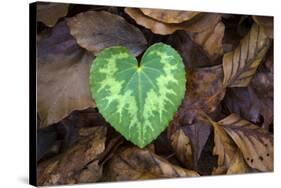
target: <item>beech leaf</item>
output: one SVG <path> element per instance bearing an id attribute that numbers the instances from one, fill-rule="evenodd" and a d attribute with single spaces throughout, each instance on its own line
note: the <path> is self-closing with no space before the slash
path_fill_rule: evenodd
<path id="1" fill-rule="evenodd" d="M 110 13 L 106 11 L 86 11 L 88 12 L 83 12 L 68 20 L 68 25 L 70 29 L 71 33 L 77 41 L 80 46 L 95 54 L 99 52 L 103 49 L 109 47 L 119 45 L 127 47 L 132 53 L 136 56 L 143 52 L 146 46 L 147 42 L 142 33 L 138 28 L 128 23 L 127 23 L 125 19 L 117 15 Z"/>
<path id="2" fill-rule="evenodd" d="M 252 16 L 253 20 L 259 25 L 264 28 L 266 34 L 269 38 L 273 39 L 273 17 L 267 16 Z"/>
<path id="3" fill-rule="evenodd" d="M 243 154 L 245 160 L 249 166 L 255 169 L 262 171 L 273 171 L 273 138 L 271 134 L 265 130 L 247 121 L 242 119 L 238 116 L 233 113 L 222 120 L 218 122 L 225 130 L 230 136 L 237 145 Z"/>
<path id="4" fill-rule="evenodd" d="M 270 45 L 270 41 L 266 35 L 263 28 L 257 25 L 258 24 L 254 24 L 249 32 L 240 42 L 239 46 L 234 50 L 225 54 L 223 58 L 224 79 L 223 83 L 225 87 L 245 87 L 249 84 L 255 73 L 257 69 L 264 57 Z"/>
<path id="5" fill-rule="evenodd" d="M 125 47 L 114 47 L 108 48 L 99 53 L 91 66 L 90 77 L 90 81 L 92 97 L 96 102 L 99 111 L 110 124 L 128 140 L 142 148 L 155 139 L 169 124 L 182 101 L 184 95 L 186 82 L 184 66 L 180 55 L 171 47 L 162 43 L 156 43 L 147 49 L 142 58 L 140 65 L 132 54 Z"/>

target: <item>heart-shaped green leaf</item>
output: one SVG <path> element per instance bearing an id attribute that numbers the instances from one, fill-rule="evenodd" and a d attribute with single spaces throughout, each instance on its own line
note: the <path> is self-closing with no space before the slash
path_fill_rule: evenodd
<path id="1" fill-rule="evenodd" d="M 171 47 L 162 43 L 157 43 L 148 48 L 143 56 L 140 65 L 135 58 L 125 47 L 113 47 L 105 49 L 98 54 L 91 66 L 90 79 L 90 85 L 92 96 L 100 112 L 109 123 L 128 140 L 142 148 L 155 139 L 169 124 L 182 101 L 185 91 L 185 84 L 186 80 L 184 67 L 181 56 Z"/>

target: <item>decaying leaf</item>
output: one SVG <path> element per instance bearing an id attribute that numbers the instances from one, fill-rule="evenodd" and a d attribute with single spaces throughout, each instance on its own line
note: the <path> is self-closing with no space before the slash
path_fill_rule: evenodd
<path id="1" fill-rule="evenodd" d="M 108 163 L 105 167 L 104 172 L 104 179 L 101 181 L 115 181 L 136 180 L 151 179 L 160 178 L 183 177 L 196 176 L 200 175 L 194 171 L 185 169 L 178 166 L 172 164 L 166 160 L 159 156 L 155 154 L 150 150 L 146 149 L 141 149 L 134 147 L 130 147 L 125 149 L 119 153 L 114 156 Z"/>
<path id="2" fill-rule="evenodd" d="M 201 13 L 200 12 L 188 11 L 169 10 L 158 9 L 141 8 L 139 9 L 143 12 L 142 13 L 149 17 L 153 18 L 161 22 L 168 23 L 179 23 L 190 20 L 191 19 L 197 15 Z"/>
<path id="3" fill-rule="evenodd" d="M 273 171 L 273 138 L 271 134 L 265 130 L 240 118 L 240 117 L 234 114 L 229 115 L 229 116 L 218 122 L 225 130 L 230 136 L 236 144 L 243 154 L 245 160 L 249 166 L 255 169 L 262 171 Z"/>
<path id="4" fill-rule="evenodd" d="M 89 81 L 89 63 L 83 63 L 79 62 L 72 64 L 68 62 L 58 64 L 54 63 L 42 64 L 38 64 L 38 94 L 37 92 L 38 100 L 37 105 L 38 111 L 41 121 L 40 126 L 45 127 L 54 123 L 58 122 L 64 118 L 74 110 L 82 110 L 91 107 L 95 107 L 95 103 L 93 101 L 90 96 Z"/>
<path id="5" fill-rule="evenodd" d="M 175 132 L 175 133 L 171 135 L 171 145 L 173 149 L 175 152 L 177 159 L 187 168 L 193 168 L 193 164 L 194 164 L 193 160 L 193 156 L 192 147 L 191 141 L 188 136 L 187 137 L 182 129 L 180 129 Z"/>
<path id="6" fill-rule="evenodd" d="M 86 11 L 88 12 L 83 12 L 75 16 L 76 17 L 69 18 L 67 22 L 70 29 L 71 33 L 77 41 L 80 46 L 95 54 L 99 52 L 103 49 L 109 47 L 116 46 L 120 45 L 126 47 L 136 56 L 143 52 L 147 44 L 146 40 L 140 30 L 136 27 L 128 23 L 121 17 L 117 15 L 110 13 L 106 11 Z"/>
<path id="7" fill-rule="evenodd" d="M 208 55 L 211 60 L 214 60 L 219 56 L 223 54 L 223 49 L 222 42 L 224 35 L 225 27 L 223 23 L 224 22 L 218 22 L 215 26 L 208 29 L 202 32 L 198 33 L 197 33 L 193 36 L 193 40 L 198 44 L 206 51 Z"/>
<path id="8" fill-rule="evenodd" d="M 166 35 L 171 34 L 177 30 L 186 30 L 192 32 L 201 32 L 211 27 L 220 21 L 221 17 L 217 14 L 213 14 L 208 13 L 200 14 L 196 16 L 192 19 L 178 24 L 170 23 L 164 23 L 156 20 L 143 14 L 141 10 L 140 9 L 132 8 L 125 8 L 125 12 L 136 21 L 136 23 L 143 26 L 148 29 L 150 29 L 153 33 L 162 35 Z"/>
<path id="9" fill-rule="evenodd" d="M 212 174 L 236 174 L 245 173 L 249 171 L 249 169 L 244 160 L 236 145 L 228 135 L 224 129 L 220 124 L 215 122 L 208 118 L 213 127 L 214 133 L 214 144 L 213 154 L 218 156 L 218 162 L 217 160 L 218 166 L 213 170 Z"/>
<path id="10" fill-rule="evenodd" d="M 273 37 L 273 17 L 267 16 L 252 16 L 253 20 L 262 27 L 264 28 L 265 32 L 265 33 L 269 38 L 273 39 L 274 35 Z"/>
<path id="11" fill-rule="evenodd" d="M 59 3 L 45 3 L 41 2 L 37 4 L 37 21 L 41 21 L 42 22 L 46 25 L 50 27 L 52 27 L 56 24 L 59 19 L 67 15 L 69 4 Z"/>
<path id="12" fill-rule="evenodd" d="M 94 182 L 98 181 L 101 177 L 102 173 L 102 168 L 99 163 L 99 156 L 105 149 L 106 134 L 107 130 L 106 127 L 92 127 L 82 131 L 78 142 L 70 148 L 64 152 L 52 158 L 39 163 L 38 168 L 38 185 L 47 185 L 70 184 L 90 182 Z M 85 135 L 87 131 L 87 137 Z"/>
<path id="13" fill-rule="evenodd" d="M 249 32 L 240 42 L 239 46 L 235 50 L 225 54 L 223 58 L 224 79 L 223 83 L 225 87 L 244 87 L 248 86 L 256 71 L 259 65 L 263 59 L 270 45 L 270 41 L 266 35 L 263 28 L 257 25 L 258 24 L 254 24 Z"/>
<path id="14" fill-rule="evenodd" d="M 64 20 L 60 22 L 54 27 L 49 31 L 44 33 L 40 33 L 40 35 L 37 35 L 37 63 L 59 63 L 67 61 L 72 61 L 76 62 L 79 61 L 85 57 L 87 57 L 87 52 L 78 45 L 77 44 L 75 40 L 70 34 L 69 28 L 68 27 L 65 20 L 64 22 Z"/>

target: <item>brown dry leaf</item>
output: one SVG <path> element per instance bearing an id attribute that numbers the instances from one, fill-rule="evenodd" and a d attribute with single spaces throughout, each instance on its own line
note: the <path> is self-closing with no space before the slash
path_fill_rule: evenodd
<path id="1" fill-rule="evenodd" d="M 227 134 L 223 127 L 218 123 L 213 121 L 208 117 L 208 118 L 210 122 L 213 126 L 214 132 L 214 141 L 215 145 L 213 150 L 213 154 L 218 156 L 218 162 L 217 160 L 218 166 L 213 170 L 212 174 L 226 174 L 224 173 L 230 174 L 234 174 L 245 173 L 249 171 L 250 170 L 244 160 L 242 155 L 239 151 L 237 147 L 230 137 Z"/>
<path id="2" fill-rule="evenodd" d="M 69 6 L 69 4 L 59 3 L 47 3 L 39 2 L 41 3 L 37 3 L 37 21 L 41 21 L 42 22 L 49 27 L 53 27 L 57 22 L 59 19 L 67 15 Z"/>
<path id="3" fill-rule="evenodd" d="M 191 169 L 194 168 L 193 156 L 192 147 L 191 141 L 188 136 L 186 136 L 183 130 L 184 129 L 180 129 L 175 132 L 175 133 L 171 135 L 171 145 L 175 153 L 178 160 L 182 163 L 184 167 Z"/>
<path id="4" fill-rule="evenodd" d="M 146 149 L 140 149 L 136 147 L 130 147 L 123 150 L 117 154 L 109 161 L 104 170 L 104 176 L 103 181 L 118 181 L 135 180 L 139 180 L 160 178 L 183 177 L 196 176 L 200 176 L 197 172 L 190 170 L 184 169 L 178 166 L 172 164 L 163 158 L 157 155 L 150 150 Z"/>
<path id="5" fill-rule="evenodd" d="M 243 154 L 245 160 L 249 166 L 255 169 L 262 171 L 273 171 L 273 137 L 270 133 L 263 129 L 242 119 L 238 115 L 232 114 L 222 120 L 218 122 L 225 130 L 230 136 L 236 144 Z"/>
<path id="6" fill-rule="evenodd" d="M 72 62 L 84 61 L 83 58 L 87 58 L 88 56 L 87 52 L 77 44 L 75 40 L 70 34 L 70 32 L 65 20 L 64 20 L 60 22 L 48 32 L 40 33 L 37 37 L 37 63 L 56 63 L 58 64 L 65 61 L 69 62 L 74 61 Z M 87 61 L 87 59 L 84 60 Z"/>
<path id="7" fill-rule="evenodd" d="M 103 153 L 105 149 L 106 134 L 107 130 L 106 127 L 92 127 L 82 131 L 80 137 L 79 141 L 70 148 L 64 152 L 52 158 L 42 162 L 38 166 L 38 185 L 42 186 L 45 185 L 71 184 L 79 183 L 92 182 L 96 182 L 101 178 L 102 174 L 102 168 L 99 163 L 99 155 Z M 87 137 L 85 135 L 87 131 Z"/>
<path id="8" fill-rule="evenodd" d="M 121 17 L 117 15 L 110 13 L 106 11 L 86 11 L 88 12 L 83 12 L 75 16 L 76 17 L 69 18 L 67 22 L 70 29 L 71 33 L 77 41 L 80 46 L 95 54 L 99 52 L 103 49 L 108 47 L 115 46 L 119 45 L 127 47 L 135 56 L 141 54 L 146 47 L 147 42 L 142 33 L 138 28 L 128 23 Z"/>
<path id="9" fill-rule="evenodd" d="M 136 23 L 143 26 L 148 29 L 150 29 L 153 33 L 162 35 L 166 35 L 171 34 L 177 30 L 186 30 L 192 32 L 200 32 L 204 31 L 213 26 L 220 21 L 221 18 L 220 15 L 212 13 L 213 14 L 209 13 L 200 14 L 196 16 L 192 19 L 178 24 L 174 24 L 172 23 L 170 24 L 161 22 L 147 16 L 143 14 L 141 10 L 136 8 L 125 8 L 125 12 L 136 21 Z"/>
<path id="10" fill-rule="evenodd" d="M 200 117 L 200 113 L 194 112 L 195 117 L 194 118 L 190 124 L 187 122 L 181 122 L 184 123 L 182 127 L 177 128 L 175 124 L 170 125 L 168 129 L 168 133 L 170 138 L 171 145 L 176 155 L 176 158 L 180 161 L 183 166 L 189 169 L 193 169 L 197 170 L 198 168 L 198 162 L 201 155 L 203 149 L 209 137 L 210 133 L 210 127 L 209 122 L 205 120 Z"/>
<path id="11" fill-rule="evenodd" d="M 95 107 L 95 104 L 90 95 L 89 84 L 89 63 L 76 62 L 72 64 L 72 62 L 65 62 L 59 63 L 38 64 L 38 82 L 37 80 L 38 86 L 37 94 L 38 100 L 37 104 L 38 112 L 41 121 L 40 124 L 41 127 L 45 127 L 52 124 L 60 121 L 68 115 L 75 110 L 82 110 L 91 107 Z"/>
<path id="12" fill-rule="evenodd" d="M 189 71 L 187 85 L 186 84 L 187 89 L 183 103 L 176 114 L 174 119 L 169 127 L 169 136 L 171 141 L 177 143 L 178 141 L 174 135 L 175 140 L 171 139 L 173 134 L 182 126 L 185 134 L 190 140 L 192 145 L 193 161 L 192 167 L 195 168 L 197 167 L 197 163 L 201 155 L 203 149 L 206 143 L 210 133 L 210 129 L 209 122 L 203 119 L 200 114 L 201 111 L 208 113 L 215 111 L 220 102 L 224 98 L 225 90 L 222 86 L 222 80 L 223 74 L 221 65 L 211 67 L 201 68 Z M 179 150 L 189 150 L 183 145 L 179 145 L 175 151 L 177 155 L 182 155 L 179 159 L 182 163 L 187 165 L 190 161 L 189 157 L 186 157 L 186 154 L 182 154 Z"/>
<path id="13" fill-rule="evenodd" d="M 201 13 L 200 12 L 188 11 L 169 10 L 158 9 L 141 8 L 139 9 L 143 12 L 142 13 L 149 17 L 153 18 L 161 22 L 168 23 L 179 23 L 190 20 L 191 19 L 197 15 Z"/>
<path id="14" fill-rule="evenodd" d="M 207 53 L 209 57 L 212 61 L 214 60 L 223 54 L 223 47 L 222 43 L 224 35 L 225 27 L 223 23 L 224 22 L 219 22 L 213 27 L 208 29 L 208 30 L 198 33 L 196 33 L 193 37 L 194 42 L 195 42 L 201 46 Z"/>
<path id="15" fill-rule="evenodd" d="M 256 71 L 258 67 L 262 61 L 270 45 L 270 41 L 266 35 L 263 28 L 257 25 L 258 24 L 254 24 L 249 32 L 240 42 L 239 46 L 234 50 L 225 54 L 223 58 L 224 79 L 223 83 L 225 87 L 244 87 L 248 86 Z"/>
<path id="16" fill-rule="evenodd" d="M 269 38 L 273 39 L 274 35 L 273 37 L 273 17 L 269 16 L 252 16 L 253 20 L 259 25 L 264 28 L 266 34 Z"/>

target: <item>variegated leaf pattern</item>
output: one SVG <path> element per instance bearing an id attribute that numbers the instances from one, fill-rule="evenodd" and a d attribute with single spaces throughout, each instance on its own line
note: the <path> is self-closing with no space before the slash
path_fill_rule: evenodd
<path id="1" fill-rule="evenodd" d="M 218 122 L 225 130 L 232 139 L 236 144 L 241 151 L 243 155 L 245 160 L 249 166 L 255 169 L 262 171 L 273 171 L 273 136 L 265 130 L 241 118 L 235 114 L 231 114 L 222 120 Z"/>
<path id="2" fill-rule="evenodd" d="M 240 42 L 240 43 L 236 49 L 232 51 L 225 54 L 223 58 L 224 79 L 223 83 L 225 87 L 246 87 L 250 82 L 257 69 L 264 57 L 270 45 L 270 40 L 266 35 L 264 29 L 256 24 L 253 25 L 249 32 Z"/>
<path id="3" fill-rule="evenodd" d="M 186 82 L 184 65 L 180 56 L 172 47 L 162 43 L 156 43 L 147 49 L 143 56 L 140 65 L 134 56 L 129 52 L 127 48 L 121 47 L 114 47 L 108 48 L 99 53 L 91 66 L 90 75 L 90 84 L 92 96 L 100 112 L 109 123 L 128 140 L 142 148 L 155 139 L 169 124 L 182 101 L 185 91 L 185 82 Z"/>

